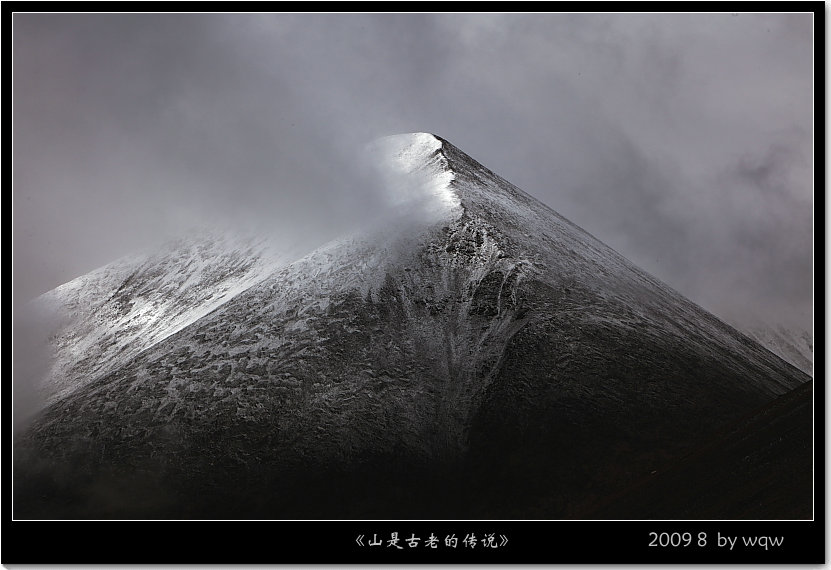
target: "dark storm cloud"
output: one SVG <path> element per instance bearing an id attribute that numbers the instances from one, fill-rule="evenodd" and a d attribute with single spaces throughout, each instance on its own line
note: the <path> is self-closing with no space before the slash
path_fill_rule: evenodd
<path id="1" fill-rule="evenodd" d="M 205 221 L 250 225 L 316 244 L 383 214 L 385 195 L 354 156 L 369 139 L 398 132 L 429 131 L 444 137 L 695 300 L 718 312 L 742 304 L 743 314 L 798 315 L 802 326 L 810 326 L 812 171 L 812 23 L 810 15 L 584 15 L 300 14 L 238 15 L 27 15 L 14 15 L 14 134 L 15 298 L 21 302 L 135 248 Z"/>

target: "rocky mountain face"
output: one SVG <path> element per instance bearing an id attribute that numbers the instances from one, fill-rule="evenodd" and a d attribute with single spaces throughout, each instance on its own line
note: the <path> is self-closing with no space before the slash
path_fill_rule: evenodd
<path id="1" fill-rule="evenodd" d="M 728 425 L 808 381 L 809 377 L 636 267 L 601 242 L 438 137 L 423 133 L 385 138 L 371 148 L 401 206 L 402 216 L 329 244 L 297 260 L 270 261 L 256 249 L 183 242 L 152 259 L 109 266 L 57 289 L 39 301 L 63 308 L 65 318 L 55 340 L 56 362 L 47 385 L 48 405 L 15 443 L 15 516 L 19 518 L 406 518 L 571 518 L 593 510 L 647 474 L 679 460 Z"/>

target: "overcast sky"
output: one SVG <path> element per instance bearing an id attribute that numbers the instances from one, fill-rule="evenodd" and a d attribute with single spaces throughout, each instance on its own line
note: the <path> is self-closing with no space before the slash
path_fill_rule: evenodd
<path id="1" fill-rule="evenodd" d="M 14 15 L 14 285 L 17 304 L 134 250 L 204 221 L 268 227 L 316 243 L 369 220 L 381 211 L 384 191 L 367 182 L 355 158 L 355 152 L 377 136 L 422 130 L 440 135 L 697 302 L 725 318 L 759 317 L 811 326 L 813 173 L 813 22 L 811 14 L 570 15 L 566 14 L 180 15 L 20 14 Z"/>

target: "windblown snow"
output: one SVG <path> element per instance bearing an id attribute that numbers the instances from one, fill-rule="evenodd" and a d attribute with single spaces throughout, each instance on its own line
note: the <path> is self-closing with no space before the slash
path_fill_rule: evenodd
<path id="1" fill-rule="evenodd" d="M 459 213 L 460 200 L 449 186 L 455 175 L 447 166 L 447 161 L 441 152 L 442 144 L 435 136 L 426 132 L 383 137 L 368 145 L 367 152 L 372 163 L 376 165 L 383 182 L 390 205 L 408 215 L 420 214 L 426 216 L 426 221 L 433 222 Z"/>

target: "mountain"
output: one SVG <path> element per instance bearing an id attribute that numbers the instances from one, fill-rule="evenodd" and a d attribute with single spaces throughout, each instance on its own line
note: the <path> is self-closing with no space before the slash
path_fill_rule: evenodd
<path id="1" fill-rule="evenodd" d="M 598 505 L 653 471 L 680 459 L 730 424 L 811 378 L 639 269 L 610 248 L 437 136 L 420 133 L 384 138 L 368 150 L 400 212 L 363 231 L 332 242 L 297 260 L 267 263 L 254 251 L 184 242 L 147 262 L 134 261 L 103 269 L 53 291 L 39 302 L 69 308 L 47 392 L 55 396 L 15 444 L 15 513 L 17 517 L 76 518 L 572 518 Z M 163 306 L 156 321 L 138 316 L 152 303 Z"/>

